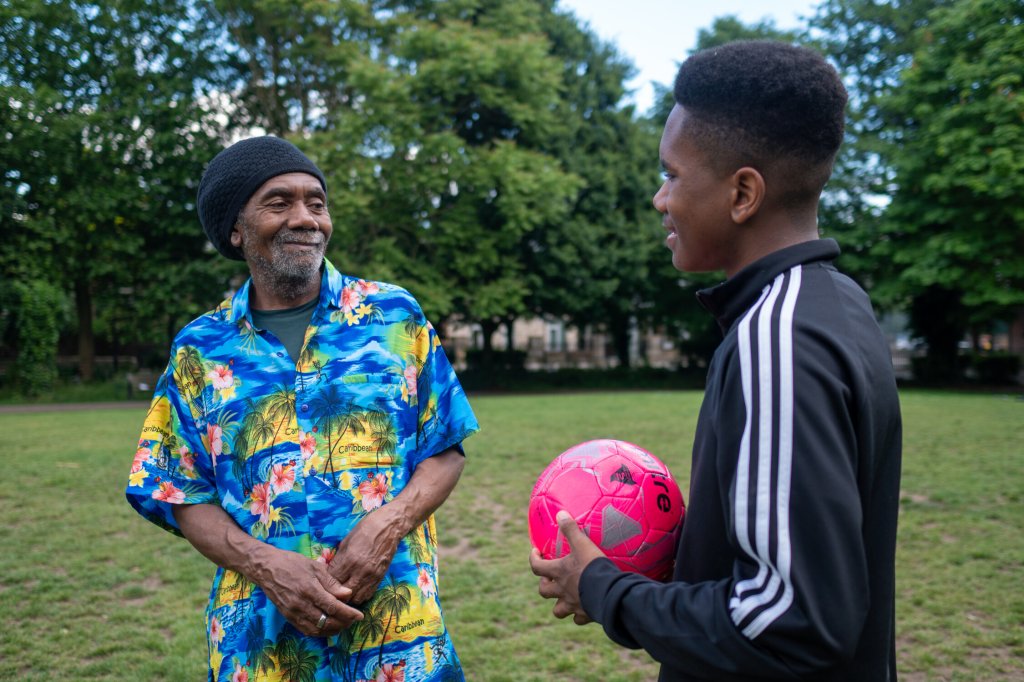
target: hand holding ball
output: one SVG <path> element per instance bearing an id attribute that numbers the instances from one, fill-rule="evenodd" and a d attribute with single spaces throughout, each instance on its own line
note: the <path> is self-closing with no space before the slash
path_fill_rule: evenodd
<path id="1" fill-rule="evenodd" d="M 561 510 L 568 512 L 589 537 L 620 569 L 636 572 L 658 580 L 667 580 L 671 575 L 676 548 L 685 513 L 681 492 L 666 466 L 649 452 L 631 443 L 605 439 L 584 442 L 567 450 L 553 460 L 540 476 L 532 492 L 529 508 L 529 528 L 531 540 L 544 559 L 558 558 L 569 552 L 569 545 L 559 531 L 555 516 Z"/>

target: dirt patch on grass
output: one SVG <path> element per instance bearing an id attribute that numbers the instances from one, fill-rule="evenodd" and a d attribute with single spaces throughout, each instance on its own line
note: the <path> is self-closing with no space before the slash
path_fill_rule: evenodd
<path id="1" fill-rule="evenodd" d="M 460 536 L 454 545 L 446 546 L 441 544 L 438 548 L 439 561 L 455 560 L 456 561 L 471 561 L 477 559 L 479 555 L 478 550 L 472 546 L 468 537 Z"/>
<path id="2" fill-rule="evenodd" d="M 148 576 L 140 582 L 128 585 L 123 588 L 120 603 L 129 606 L 141 606 L 147 603 L 150 598 L 164 587 L 165 583 L 157 577 L 153 576 Z"/>
<path id="3" fill-rule="evenodd" d="M 477 528 L 460 525 L 448 525 L 449 544 L 439 545 L 438 552 L 441 558 L 449 557 L 455 560 L 464 561 L 476 560 L 479 556 L 479 549 L 472 544 L 473 537 L 482 532 Z M 500 537 L 506 532 L 507 511 L 503 504 L 492 499 L 477 496 L 471 505 L 470 514 L 476 518 L 491 516 L 491 521 L 486 530 L 482 531 L 492 538 Z M 450 543 L 453 538 L 455 543 Z"/>
<path id="4" fill-rule="evenodd" d="M 932 505 L 937 504 L 924 494 L 903 492 L 900 498 L 900 502 L 904 504 L 910 503 L 918 505 Z"/>
<path id="5" fill-rule="evenodd" d="M 633 672 L 645 672 L 649 670 L 652 662 L 649 656 L 645 653 L 624 648 L 619 648 L 617 652 L 622 665 L 622 671 L 626 673 Z"/>

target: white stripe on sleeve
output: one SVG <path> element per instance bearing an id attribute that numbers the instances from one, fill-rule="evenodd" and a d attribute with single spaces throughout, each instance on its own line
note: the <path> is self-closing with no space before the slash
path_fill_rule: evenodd
<path id="1" fill-rule="evenodd" d="M 758 563 L 759 569 L 754 577 L 736 584 L 730 606 L 732 619 L 747 637 L 753 639 L 787 610 L 794 600 L 791 578 L 792 551 L 789 521 L 789 506 L 792 466 L 793 436 L 793 314 L 801 283 L 801 266 L 787 272 L 778 276 L 767 293 L 745 316 L 738 330 L 741 372 L 747 420 L 739 454 L 734 512 L 737 537 L 744 552 Z M 750 473 L 756 471 L 755 521 L 753 539 L 749 529 Z M 754 408 L 751 373 L 755 354 L 758 370 L 757 415 L 752 415 Z M 756 455 L 751 447 L 749 431 L 755 416 L 758 424 L 758 439 Z M 755 349 L 750 348 L 750 322 L 757 316 L 757 341 Z M 773 317 L 784 289 L 785 293 L 778 309 L 778 330 L 773 330 Z M 775 556 L 771 549 L 772 529 L 776 536 Z M 772 380 L 776 366 L 778 370 L 778 387 Z M 778 434 L 778 447 L 773 447 L 773 437 Z M 778 413 L 773 410 L 777 391 Z M 771 477 L 777 462 L 776 479 Z"/>

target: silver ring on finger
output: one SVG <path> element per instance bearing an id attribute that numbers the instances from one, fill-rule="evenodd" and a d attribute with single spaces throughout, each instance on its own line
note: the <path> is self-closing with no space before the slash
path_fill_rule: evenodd
<path id="1" fill-rule="evenodd" d="M 322 612 L 319 619 L 316 624 L 316 628 L 318 631 L 323 629 L 323 628 L 327 622 L 328 618 L 327 614 Z"/>

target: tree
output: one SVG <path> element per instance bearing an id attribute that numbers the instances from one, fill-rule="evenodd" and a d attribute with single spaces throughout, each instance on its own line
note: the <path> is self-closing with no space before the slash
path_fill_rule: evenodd
<path id="1" fill-rule="evenodd" d="M 345 268 L 374 277 L 397 280 L 415 292 L 430 317 L 441 320 L 453 315 L 482 324 L 486 344 L 501 321 L 525 312 L 530 280 L 519 255 L 528 233 L 565 219 L 579 183 L 546 151 L 560 130 L 554 111 L 558 100 L 558 67 L 538 26 L 545 4 L 529 0 L 510 2 L 448 3 L 403 3 L 393 6 L 388 22 L 402 30 L 381 27 L 373 40 L 378 49 L 372 64 L 364 63 L 353 69 L 357 105 L 332 112 L 331 129 L 315 137 L 327 166 L 335 171 L 329 181 L 346 195 L 331 210 L 344 226 L 333 242 L 340 248 L 333 252 Z"/>
<path id="2" fill-rule="evenodd" d="M 549 149 L 564 167 L 579 176 L 581 185 L 566 219 L 539 225 L 522 244 L 522 255 L 531 279 L 530 309 L 534 313 L 568 320 L 582 331 L 588 328 L 603 329 L 611 335 L 621 365 L 630 364 L 629 343 L 631 328 L 645 322 L 646 303 L 662 283 L 651 276 L 660 252 L 660 229 L 650 199 L 657 184 L 657 138 L 654 129 L 623 102 L 627 94 L 625 83 L 633 75 L 633 65 L 570 14 L 553 12 L 544 16 L 543 29 L 551 44 L 550 53 L 561 63 L 561 97 L 556 111 L 564 129 Z"/>
<path id="3" fill-rule="evenodd" d="M 805 42 L 806 38 L 800 31 L 781 29 L 777 27 L 772 19 L 766 18 L 754 24 L 744 24 L 736 15 L 725 15 L 714 19 L 710 28 L 698 30 L 697 42 L 693 52 L 703 50 L 722 45 L 729 42 L 744 40 L 772 40 L 792 43 Z"/>
<path id="4" fill-rule="evenodd" d="M 140 291 L 136 304 L 161 302 L 160 314 L 122 320 L 121 336 L 144 335 L 154 325 L 163 331 L 163 316 L 176 317 L 189 302 L 184 295 L 198 276 L 207 292 L 215 279 L 181 261 L 201 255 L 206 240 L 196 228 L 192 204 L 202 162 L 210 156 L 220 128 L 203 104 L 197 84 L 216 77 L 218 32 L 202 0 L 122 0 L 106 3 L 11 1 L 0 8 L 0 107 L 6 138 L 0 157 L 4 169 L 4 242 L 0 259 L 5 278 L 45 277 L 67 290 L 75 300 L 80 376 L 92 378 L 97 300 L 112 309 L 127 303 L 116 292 Z M 153 297 L 155 279 L 165 288 Z"/>
<path id="5" fill-rule="evenodd" d="M 880 284 L 879 291 L 889 300 L 913 300 L 911 322 L 927 341 L 933 368 L 957 368 L 958 344 L 971 326 L 1006 317 L 1024 303 L 1024 100 L 1021 96 L 1024 70 L 1024 6 L 999 0 L 967 0 L 934 9 L 920 29 L 913 61 L 903 73 L 901 85 L 879 100 L 880 114 L 892 122 L 888 131 L 893 143 L 881 157 L 893 169 L 895 189 L 883 221 L 884 237 L 874 252 L 895 265 L 896 275 Z"/>
<path id="6" fill-rule="evenodd" d="M 836 162 L 835 169 L 823 195 L 819 221 L 823 235 L 837 237 L 843 249 L 842 268 L 861 282 L 875 297 L 874 284 L 893 277 L 895 273 L 888 263 L 878 258 L 872 249 L 882 240 L 881 217 L 892 190 L 892 169 L 881 156 L 891 143 L 892 122 L 878 104 L 886 95 L 899 87 L 903 70 L 909 64 L 919 39 L 918 28 L 927 24 L 927 15 L 935 7 L 950 0 L 898 0 L 882 3 L 871 0 L 825 0 L 810 21 L 810 35 L 838 68 L 850 93 L 845 141 Z M 892 301 L 878 301 L 887 306 L 894 306 Z"/>
<path id="7" fill-rule="evenodd" d="M 993 234 L 1000 247 L 1019 246 L 1019 218 L 1006 218 L 1016 210 L 1012 198 L 993 212 L 987 204 L 1013 187 L 1013 168 L 1005 159 L 1019 152 L 1020 114 L 1013 111 L 1014 82 L 1000 80 L 1020 53 L 1019 32 L 1021 9 L 1018 2 L 956 3 L 946 0 L 904 0 L 882 4 L 869 0 L 827 0 L 811 23 L 842 72 L 852 93 L 847 141 L 836 172 L 841 190 L 823 220 L 824 231 L 843 235 L 844 259 L 883 307 L 907 309 L 913 331 L 928 342 L 929 366 L 950 378 L 958 373 L 957 345 L 969 327 L 1005 314 L 1014 305 L 1012 292 L 1020 272 L 1012 256 L 995 262 L 998 251 L 989 248 Z M 978 35 L 992 39 L 1006 54 L 984 47 Z"/>

